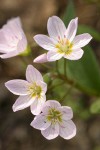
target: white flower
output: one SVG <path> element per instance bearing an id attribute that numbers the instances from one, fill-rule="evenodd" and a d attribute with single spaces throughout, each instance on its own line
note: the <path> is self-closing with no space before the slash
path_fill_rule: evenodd
<path id="1" fill-rule="evenodd" d="M 13 57 L 22 53 L 24 52 L 22 51 L 25 51 L 27 47 L 27 40 L 22 28 L 21 22 L 19 17 L 12 19 L 7 22 L 8 23 L 1 28 L 3 29 L 0 29 L 0 53 L 4 53 L 1 55 L 0 56 L 0 57 L 4 59 L 7 58 Z"/>
<path id="2" fill-rule="evenodd" d="M 70 139 L 76 135 L 76 127 L 72 120 L 71 120 L 73 116 L 73 113 L 71 108 L 66 106 L 61 106 L 60 103 L 54 100 L 49 100 L 47 101 L 46 101 L 42 110 L 42 113 L 36 116 L 32 122 L 31 121 L 31 126 L 37 129 L 41 130 L 42 135 L 47 139 L 50 140 L 56 138 L 59 134 L 62 138 L 66 139 Z"/>
<path id="3" fill-rule="evenodd" d="M 36 42 L 38 44 L 43 48 L 49 51 L 48 53 L 47 51 L 47 61 L 53 61 L 58 60 L 63 57 L 70 60 L 77 60 L 81 58 L 84 52 L 83 51 L 81 48 L 88 44 L 92 38 L 90 34 L 86 33 L 80 35 L 76 35 L 78 23 L 78 18 L 72 19 L 69 24 L 67 28 L 67 30 L 64 24 L 60 18 L 56 16 L 53 16 L 48 19 L 47 27 L 48 31 L 48 33 L 50 37 L 41 34 L 34 36 L 34 39 Z M 44 59 L 44 62 L 46 62 L 46 56 L 43 60 L 43 56 L 41 60 L 39 56 L 39 62 L 37 57 L 37 59 L 35 59 L 35 62 L 41 63 Z"/>
<path id="4" fill-rule="evenodd" d="M 43 63 L 48 62 L 47 58 L 47 54 L 45 53 L 41 55 L 36 58 L 35 58 L 33 62 L 38 63 Z"/>
<path id="5" fill-rule="evenodd" d="M 16 101 L 13 106 L 13 110 L 14 112 L 20 110 L 21 110 L 29 106 L 31 106 L 31 112 L 35 115 L 39 114 L 40 113 L 43 106 L 46 100 L 46 98 L 45 94 L 47 90 L 47 86 L 46 83 L 43 82 L 43 78 L 39 71 L 32 66 L 33 65 L 28 65 L 28 66 L 26 70 L 26 80 L 21 80 L 17 79 L 15 80 L 11 80 L 5 83 L 5 85 L 8 89 L 11 92 L 16 95 L 20 95 L 18 99 Z"/>

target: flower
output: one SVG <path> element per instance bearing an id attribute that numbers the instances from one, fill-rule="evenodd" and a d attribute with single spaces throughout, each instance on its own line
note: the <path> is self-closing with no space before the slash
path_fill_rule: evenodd
<path id="1" fill-rule="evenodd" d="M 20 110 L 21 110 L 29 106 L 31 106 L 31 112 L 35 115 L 39 114 L 41 111 L 42 107 L 46 100 L 46 98 L 45 94 L 47 90 L 47 84 L 43 82 L 43 78 L 39 71 L 32 66 L 33 65 L 28 65 L 27 69 L 26 70 L 26 80 L 18 80 L 20 79 L 11 80 L 5 83 L 5 85 L 8 89 L 11 92 L 16 95 L 20 95 L 16 101 L 13 106 L 13 110 L 14 112 Z"/>
<path id="2" fill-rule="evenodd" d="M 2 27 L 2 29 L 0 29 L 0 53 L 4 53 L 1 55 L 0 56 L 0 57 L 4 59 L 7 58 L 13 57 L 22 53 L 26 50 L 27 46 L 27 40 L 22 28 L 21 22 L 19 17 L 15 18 L 14 18 L 8 21 L 7 24 Z"/>
<path id="3" fill-rule="evenodd" d="M 47 54 L 45 53 L 41 55 L 36 58 L 35 58 L 33 62 L 38 63 L 44 63 L 48 61 L 47 58 Z"/>
<path id="4" fill-rule="evenodd" d="M 63 57 L 70 60 L 77 60 L 81 58 L 84 52 L 81 48 L 88 44 L 92 38 L 90 34 L 86 33 L 78 35 L 76 35 L 78 23 L 78 18 L 72 19 L 69 24 L 67 28 L 67 30 L 64 24 L 60 18 L 56 16 L 53 16 L 49 18 L 47 24 L 48 33 L 50 37 L 49 37 L 45 35 L 39 34 L 33 37 L 37 44 L 38 44 L 43 48 L 47 50 L 48 50 L 47 55 L 47 61 L 53 61 L 58 60 Z M 37 62 L 38 58 L 34 60 L 36 61 L 35 62 L 41 63 L 41 56 Z M 46 62 L 46 59 L 44 59 L 45 60 L 44 62 Z M 43 59 L 42 57 L 42 63 L 43 61 Z"/>
<path id="5" fill-rule="evenodd" d="M 31 126 L 37 129 L 41 130 L 42 135 L 47 139 L 50 140 L 56 138 L 59 134 L 62 138 L 66 139 L 70 139 L 76 135 L 76 127 L 72 120 L 71 120 L 73 116 L 73 113 L 71 108 L 66 106 L 61 106 L 60 103 L 54 100 L 49 100 L 47 101 L 46 101 L 42 109 L 42 113 L 36 116 L 32 122 L 31 121 Z"/>

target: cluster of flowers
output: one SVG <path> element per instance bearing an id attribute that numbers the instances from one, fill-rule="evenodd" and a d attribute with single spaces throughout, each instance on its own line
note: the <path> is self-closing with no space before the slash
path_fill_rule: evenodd
<path id="1" fill-rule="evenodd" d="M 46 102 L 46 97 L 47 85 L 43 80 L 43 78 L 40 72 L 35 68 L 31 65 L 28 65 L 28 66 L 26 70 L 26 80 L 22 80 L 18 79 L 14 80 L 11 80 L 5 83 L 5 85 L 9 91 L 16 95 L 19 95 L 18 99 L 17 99 L 12 108 L 14 112 L 25 108 L 30 106 L 32 115 L 36 115 L 31 123 L 31 126 L 37 129 L 41 130 L 42 135 L 47 139 L 51 139 L 55 138 L 59 135 L 65 139 L 70 139 L 76 135 L 76 127 L 72 120 L 71 120 L 73 116 L 73 112 L 71 108 L 67 106 L 61 106 L 61 105 L 58 101 L 54 100 L 47 100 Z M 89 43 L 89 41 L 93 38 L 87 33 L 75 36 L 77 30 L 78 18 L 71 20 L 69 24 L 67 30 L 64 24 L 60 18 L 56 16 L 54 16 L 49 18 L 47 25 L 48 33 L 50 37 L 49 37 L 45 35 L 38 35 L 34 36 L 34 40 L 43 48 L 50 51 L 37 57 L 34 61 L 34 62 L 41 63 L 49 61 L 54 61 L 59 59 L 63 57 L 68 59 L 71 60 L 77 60 L 81 58 L 83 54 L 83 50 L 80 48 L 82 47 Z M 0 31 L 0 53 L 4 53 L 0 55 L 3 59 L 12 57 L 20 54 L 24 52 L 27 48 L 27 40 L 25 35 L 22 29 L 20 18 L 15 18 L 13 19 L 8 21 L 6 25 L 4 25 Z"/>

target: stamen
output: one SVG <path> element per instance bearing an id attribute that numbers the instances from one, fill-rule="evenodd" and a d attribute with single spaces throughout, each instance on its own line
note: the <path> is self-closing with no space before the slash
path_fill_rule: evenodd
<path id="1" fill-rule="evenodd" d="M 67 39 L 66 38 L 64 34 L 64 39 L 60 39 L 56 45 L 54 46 L 58 49 L 58 53 L 64 53 L 66 55 L 70 54 L 72 51 L 73 44 Z"/>
<path id="2" fill-rule="evenodd" d="M 53 108 L 50 108 L 50 109 L 47 116 L 47 120 L 50 121 L 51 121 L 51 123 L 55 124 L 57 122 L 61 122 L 62 120 L 62 113 L 59 111 Z"/>
<path id="3" fill-rule="evenodd" d="M 40 97 L 42 90 L 40 86 L 39 86 L 35 83 L 33 83 L 30 87 L 29 85 L 29 90 L 28 91 L 31 95 L 31 97 L 37 96 Z"/>

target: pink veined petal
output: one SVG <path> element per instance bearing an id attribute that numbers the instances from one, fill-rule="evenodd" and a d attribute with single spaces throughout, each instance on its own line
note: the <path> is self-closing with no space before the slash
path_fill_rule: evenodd
<path id="1" fill-rule="evenodd" d="M 6 25 L 4 25 L 4 27 L 3 27 L 5 30 L 8 30 L 8 32 L 10 31 L 15 36 L 20 39 L 21 36 L 23 32 L 23 29 L 22 29 L 22 24 L 21 24 L 21 21 L 19 17 L 13 18 L 7 21 L 7 24 Z M 9 29 L 9 30 L 8 29 Z"/>
<path id="2" fill-rule="evenodd" d="M 46 117 L 42 112 L 39 116 L 38 114 L 31 123 L 31 126 L 35 128 L 40 130 L 44 130 L 49 127 L 51 123 L 48 121 L 47 121 Z"/>
<path id="3" fill-rule="evenodd" d="M 76 134 L 76 127 L 72 120 L 67 120 L 69 121 L 63 121 L 62 124 L 59 125 L 59 135 L 63 138 L 68 140 L 69 139 L 73 138 Z"/>
<path id="4" fill-rule="evenodd" d="M 77 48 L 79 49 L 72 50 L 74 51 L 70 54 L 64 56 L 64 58 L 71 60 L 77 60 L 81 58 L 83 56 L 84 52 L 81 48 Z"/>
<path id="5" fill-rule="evenodd" d="M 61 107 L 61 105 L 58 101 L 54 100 L 50 100 L 46 101 L 45 105 L 48 106 L 55 108 L 60 107 Z"/>
<path id="6" fill-rule="evenodd" d="M 73 115 L 73 112 L 71 108 L 67 106 L 63 106 L 59 108 L 59 111 L 62 112 L 62 119 L 64 120 L 68 120 L 72 119 Z"/>
<path id="7" fill-rule="evenodd" d="M 9 52 L 5 54 L 0 55 L 0 57 L 4 59 L 13 57 L 18 55 L 19 54 L 17 50 L 16 50 Z"/>
<path id="8" fill-rule="evenodd" d="M 45 53 L 35 58 L 33 62 L 38 63 L 43 63 L 48 62 L 47 58 L 47 54 Z"/>
<path id="9" fill-rule="evenodd" d="M 39 100 L 37 97 L 31 106 L 31 113 L 35 115 L 38 115 L 41 111 L 46 100 L 46 96 L 44 95 L 43 94 Z"/>
<path id="10" fill-rule="evenodd" d="M 9 26 L 19 28 L 17 27 L 22 27 L 22 26 L 21 22 L 20 17 L 15 17 L 17 18 L 13 18 L 7 21 L 7 23 Z"/>
<path id="11" fill-rule="evenodd" d="M 42 112 L 46 114 L 50 108 L 56 108 L 54 109 L 59 108 L 61 107 L 61 105 L 58 101 L 54 100 L 47 100 L 44 105 L 42 109 Z"/>
<path id="12" fill-rule="evenodd" d="M 28 95 L 28 87 L 29 83 L 27 81 L 23 80 L 15 79 L 16 80 L 11 80 L 5 83 L 5 85 L 9 91 L 16 95 Z"/>
<path id="13" fill-rule="evenodd" d="M 8 46 L 8 43 L 6 39 L 2 30 L 1 28 L 0 33 L 0 52 L 3 53 L 10 52 L 10 50 Z"/>
<path id="14" fill-rule="evenodd" d="M 41 133 L 46 139 L 50 140 L 56 138 L 59 134 L 59 125 L 57 124 L 53 125 L 51 125 L 46 129 L 41 131 Z"/>
<path id="15" fill-rule="evenodd" d="M 93 37 L 89 34 L 87 33 L 83 33 L 85 34 L 78 35 L 74 38 L 73 43 L 73 49 L 77 49 L 83 47 L 89 43 L 92 38 Z"/>
<path id="16" fill-rule="evenodd" d="M 46 93 L 47 89 L 47 84 L 45 82 L 41 81 L 37 81 L 36 84 L 38 85 L 42 88 L 42 92 L 45 93 Z"/>
<path id="17" fill-rule="evenodd" d="M 38 81 L 43 81 L 43 78 L 40 72 L 35 68 L 31 65 L 28 65 L 28 66 L 26 70 L 26 79 L 31 83 Z"/>
<path id="18" fill-rule="evenodd" d="M 47 24 L 48 34 L 49 34 L 51 38 L 57 39 L 60 38 L 64 38 L 64 33 L 65 35 L 66 28 L 63 22 L 60 18 L 56 16 L 53 16 L 49 18 Z"/>
<path id="19" fill-rule="evenodd" d="M 48 36 L 40 34 L 36 35 L 34 37 L 35 42 L 39 45 L 46 50 L 54 50 L 55 48 L 55 44 L 54 46 L 53 40 L 51 40 Z"/>
<path id="20" fill-rule="evenodd" d="M 17 49 L 19 53 L 21 53 L 26 50 L 27 46 L 27 40 L 24 34 L 23 35 L 21 41 L 20 39 L 17 45 Z"/>
<path id="21" fill-rule="evenodd" d="M 7 43 L 3 44 L 0 43 L 0 53 L 8 53 L 6 54 L 11 53 L 9 52 L 14 51 L 7 45 L 5 44 Z M 16 52 L 17 52 L 17 51 L 16 50 Z M 2 55 L 3 55 L 4 54 L 2 54 Z"/>
<path id="22" fill-rule="evenodd" d="M 78 18 L 74 18 L 76 19 L 72 19 L 69 24 L 65 34 L 67 39 L 71 41 L 69 42 L 72 42 L 75 36 L 77 31 L 77 28 L 78 24 L 77 26 L 78 22 Z"/>
<path id="23" fill-rule="evenodd" d="M 32 97 L 31 99 L 29 95 L 25 95 L 27 96 L 19 96 L 19 97 L 15 102 L 13 105 L 13 107 L 12 107 L 14 112 L 25 109 L 26 108 L 30 106 L 34 101 L 34 100 Z"/>
<path id="24" fill-rule="evenodd" d="M 52 50 L 54 51 L 49 51 L 47 54 L 47 60 L 50 61 L 55 61 L 61 59 L 64 55 L 65 54 L 61 54 L 56 51 L 58 50 Z"/>
<path id="25" fill-rule="evenodd" d="M 8 20 L 7 24 L 4 25 L 2 29 L 7 40 L 8 42 L 9 40 L 9 45 L 12 45 L 22 38 L 23 30 L 21 26 L 21 22 L 19 17 L 15 18 Z"/>

